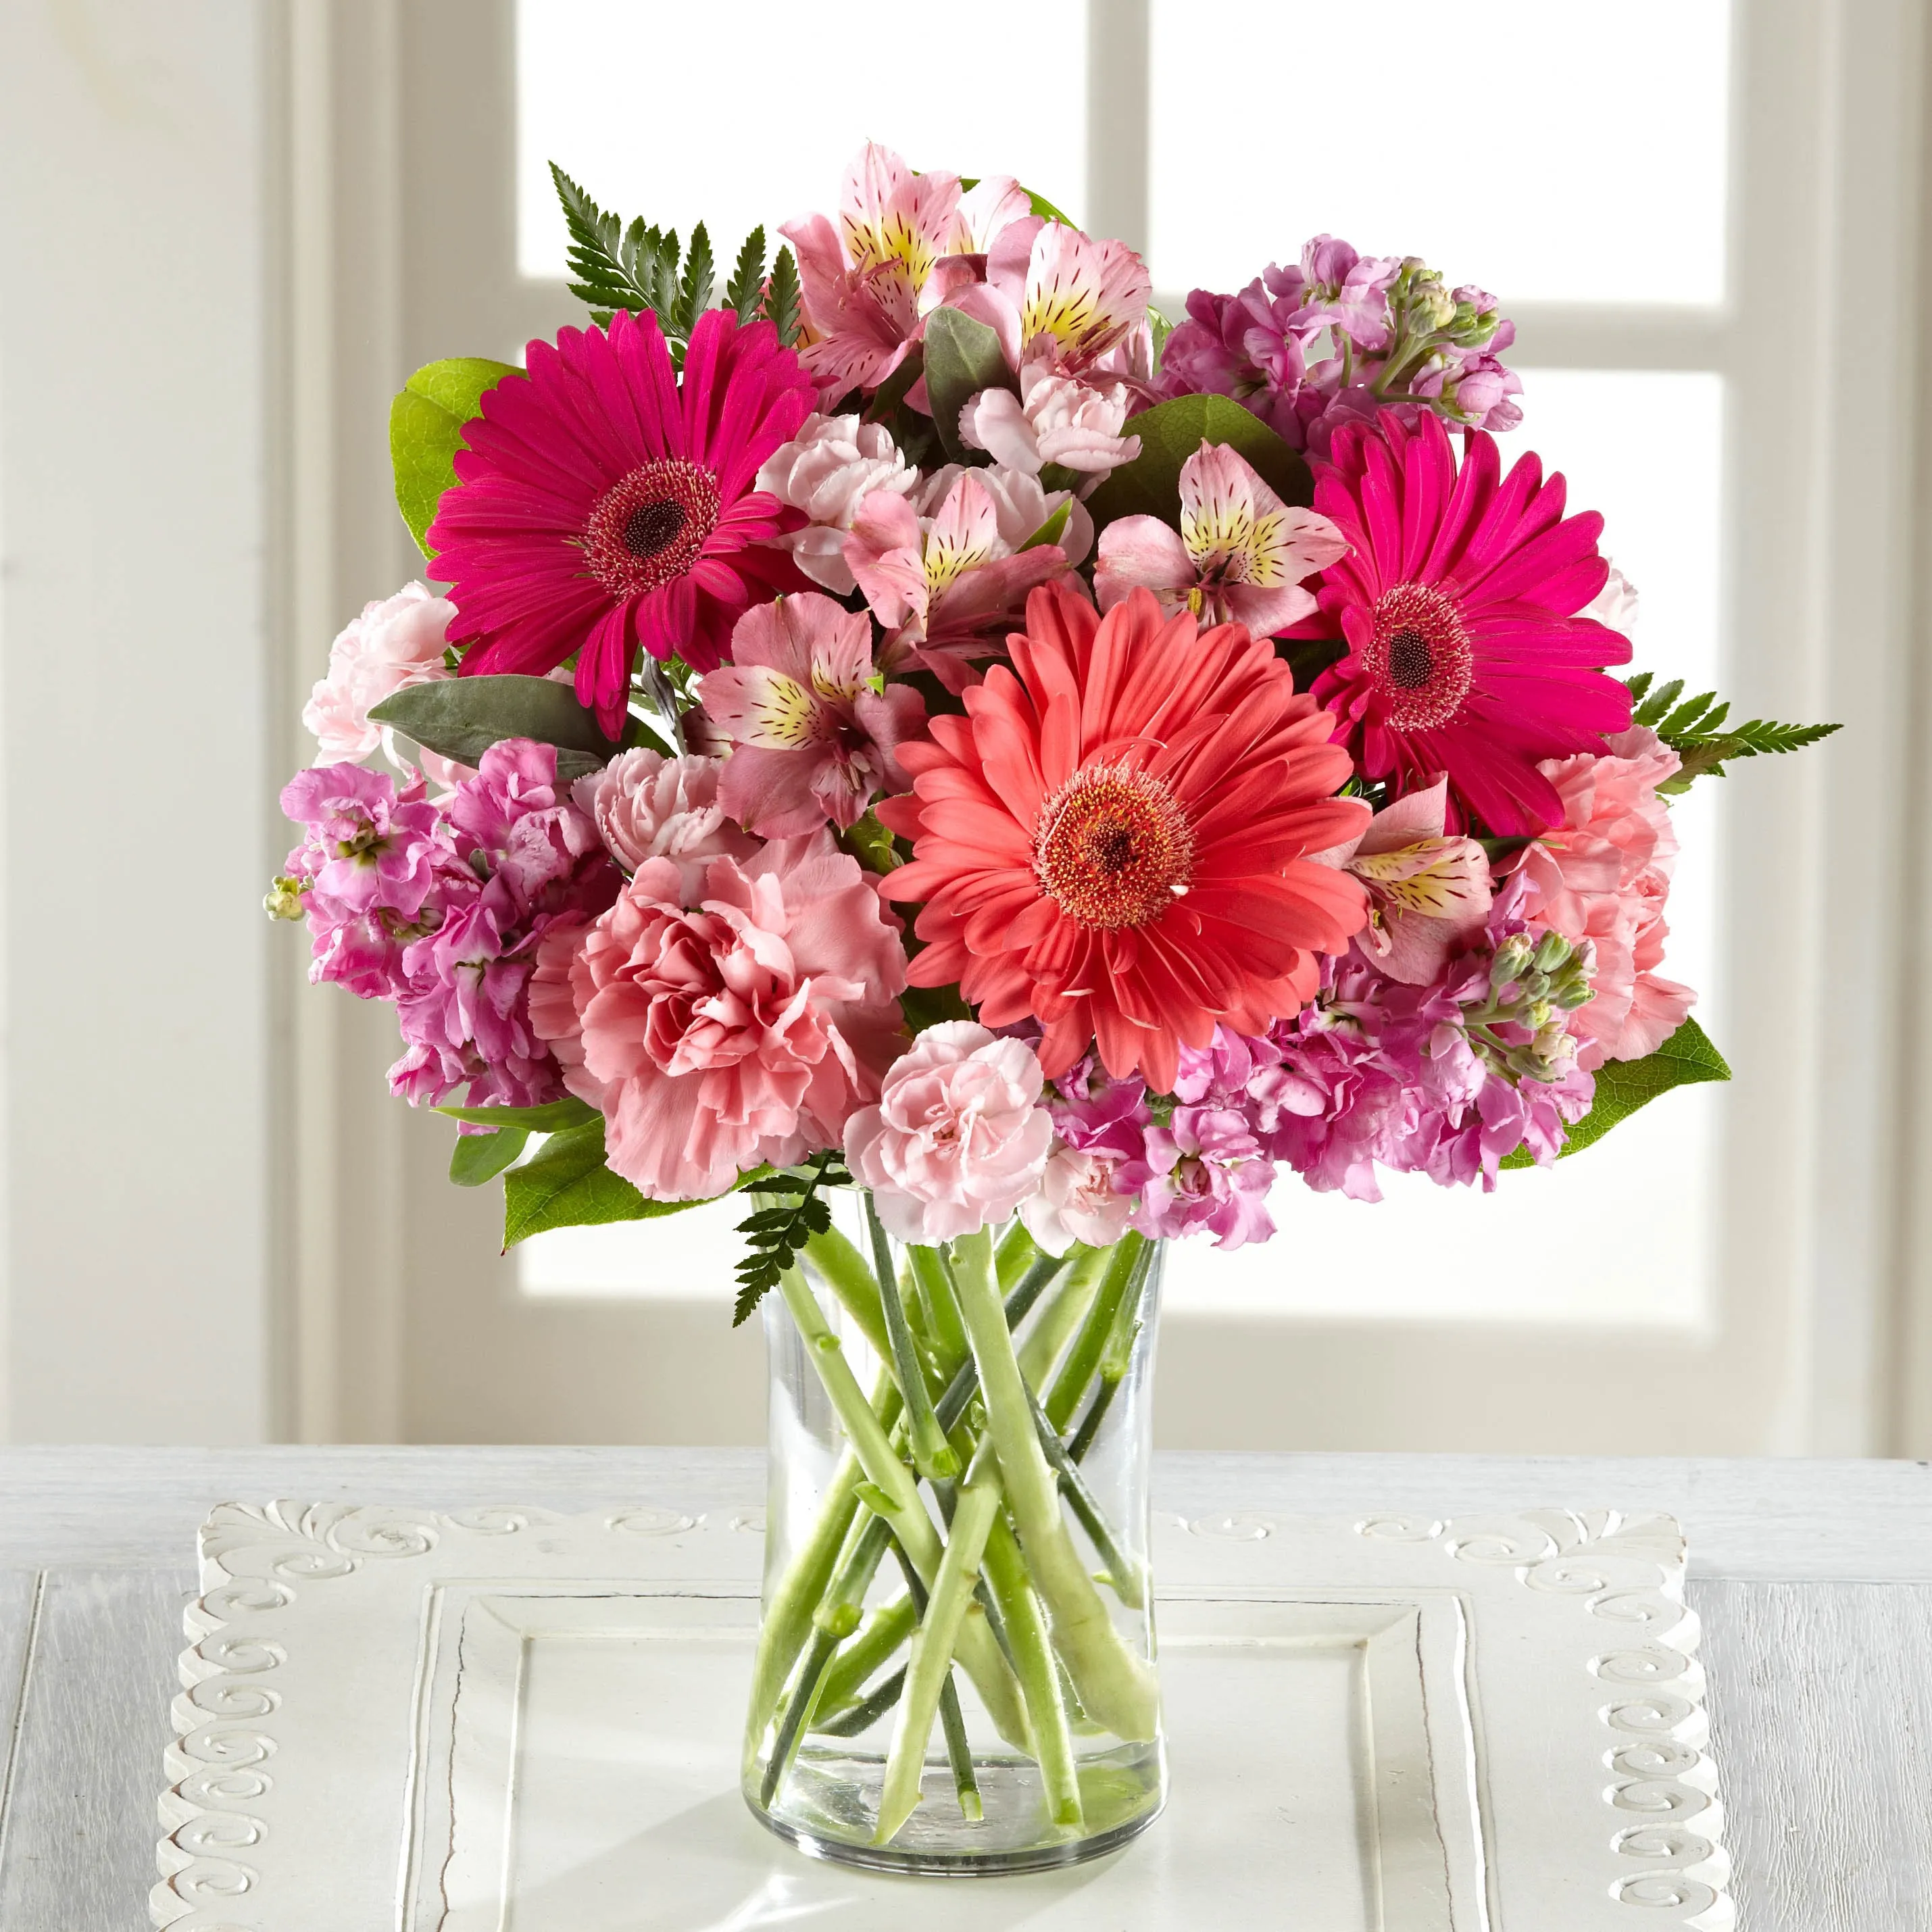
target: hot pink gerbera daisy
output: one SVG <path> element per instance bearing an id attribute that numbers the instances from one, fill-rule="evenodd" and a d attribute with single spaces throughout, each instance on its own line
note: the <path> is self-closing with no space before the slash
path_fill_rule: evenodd
<path id="1" fill-rule="evenodd" d="M 1348 760 L 1270 644 L 1232 624 L 1199 631 L 1191 613 L 1164 617 L 1150 592 L 1138 588 L 1104 617 L 1058 582 L 1032 592 L 1024 632 L 1009 638 L 1012 669 L 997 666 L 963 698 L 967 715 L 933 718 L 930 741 L 903 743 L 898 754 L 916 789 L 876 808 L 891 830 L 916 841 L 914 860 L 880 882 L 886 898 L 924 902 L 915 930 L 926 944 L 908 969 L 914 985 L 958 984 L 989 1028 L 1036 1017 L 1045 1028 L 1039 1058 L 1049 1078 L 1071 1069 L 1093 1042 L 1116 1078 L 1140 1070 L 1157 1091 L 1172 1088 L 1180 1046 L 1206 1047 L 1220 1022 L 1255 1036 L 1310 998 L 1319 980 L 1319 952 L 1340 952 L 1366 920 L 1366 898 L 1355 880 L 1306 856 L 1360 836 L 1368 817 L 1362 802 L 1334 796 L 1349 776 Z"/>
<path id="2" fill-rule="evenodd" d="M 622 724 L 636 645 L 708 670 L 722 661 L 737 616 L 778 591 L 805 586 L 788 555 L 762 545 L 778 530 L 782 506 L 752 485 L 760 464 L 795 435 L 815 400 L 812 382 L 766 321 L 741 326 L 728 310 L 700 316 L 688 345 L 681 388 L 656 316 L 617 313 L 608 330 L 564 328 L 556 342 L 529 344 L 527 379 L 508 378 L 487 392 L 453 463 L 460 486 L 446 493 L 427 536 L 458 614 L 447 632 L 452 642 L 484 639 L 464 658 L 463 673 L 546 673 L 577 653 L 576 692 L 614 737 Z"/>
<path id="3" fill-rule="evenodd" d="M 1560 474 L 1544 479 L 1538 458 L 1526 454 L 1503 478 L 1493 438 L 1472 431 L 1460 470 L 1444 424 L 1428 415 L 1411 429 L 1386 410 L 1378 424 L 1338 432 L 1331 461 L 1318 465 L 1314 507 L 1338 526 L 1351 552 L 1324 572 L 1317 593 L 1320 614 L 1297 626 L 1292 635 L 1344 638 L 1348 652 L 1317 679 L 1313 694 L 1344 721 L 1337 737 L 1349 743 L 1362 770 L 1400 794 L 1424 788 L 1444 772 L 1461 810 L 1499 836 L 1532 834 L 1563 819 L 1563 804 L 1538 762 L 1579 752 L 1603 753 L 1604 735 L 1629 728 L 1630 693 L 1602 668 L 1630 660 L 1628 640 L 1595 620 L 1575 616 L 1604 586 L 1608 567 L 1596 548 L 1603 519 L 1594 512 L 1564 518 L 1565 486 Z"/>

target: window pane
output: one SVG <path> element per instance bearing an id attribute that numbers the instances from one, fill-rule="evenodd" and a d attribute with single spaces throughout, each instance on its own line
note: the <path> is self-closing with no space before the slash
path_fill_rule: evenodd
<path id="1" fill-rule="evenodd" d="M 704 220 L 723 276 L 745 235 L 812 211 L 832 212 L 844 166 L 868 138 L 897 148 L 914 168 L 1012 174 L 1077 217 L 1085 196 L 1085 0 L 976 0 L 970 11 L 906 8 L 898 0 L 846 0 L 829 15 L 785 0 L 740 0 L 728 9 L 638 4 L 636 0 L 521 0 L 518 9 L 518 262 L 526 275 L 562 275 L 566 234 L 545 164 L 553 159 L 604 206 L 688 234 L 693 222 Z M 1052 49 L 1051 104 L 1019 50 Z"/>
<path id="2" fill-rule="evenodd" d="M 1512 0 L 1454 16 L 1422 0 L 1390 0 L 1374 10 L 1339 9 L 1324 0 L 1152 0 L 1151 267 L 1158 290 L 1244 286 L 1270 260 L 1292 260 L 1309 236 L 1329 231 L 1371 254 L 1421 254 L 1456 283 L 1474 282 L 1511 300 L 1715 304 L 1724 296 L 1729 26 L 1727 0 L 1625 0 L 1612 8 L 1570 0 Z"/>
<path id="3" fill-rule="evenodd" d="M 1278 1185 L 1271 1204 L 1281 1232 L 1270 1244 L 1228 1254 L 1184 1242 L 1169 1252 L 1174 1306 L 1327 1316 L 1695 1325 L 1709 1312 L 1718 1206 L 1714 1148 L 1724 1090 L 1703 1086 L 1666 1095 L 1596 1145 L 1551 1171 L 1503 1174 L 1495 1195 L 1435 1186 L 1424 1176 L 1391 1177 L 1380 1206 L 1310 1192 L 1290 1177 Z M 1568 482 L 1570 508 L 1603 512 L 1605 549 L 1640 592 L 1634 665 L 1685 680 L 1690 692 L 1722 686 L 1719 616 L 1724 388 L 1714 374 L 1526 370 L 1522 428 L 1500 439 L 1506 463 L 1532 448 Z M 1724 785 L 1708 780 L 1672 806 L 1683 847 L 1671 894 L 1665 975 L 1698 988 L 1697 1018 L 1721 1038 L 1724 969 L 1718 928 Z M 1668 424 L 1671 460 L 1660 466 L 1629 426 Z"/>

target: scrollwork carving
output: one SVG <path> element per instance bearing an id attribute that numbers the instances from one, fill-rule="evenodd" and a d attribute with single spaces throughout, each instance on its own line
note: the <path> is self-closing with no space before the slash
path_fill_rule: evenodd
<path id="1" fill-rule="evenodd" d="M 1682 1532 L 1670 1516 L 1610 1511 L 1533 1510 L 1499 1520 L 1435 1522 L 1402 1515 L 1366 1518 L 1355 1526 L 1364 1539 L 1438 1542 L 1455 1561 L 1489 1567 L 1512 1567 L 1526 1588 L 1579 1599 L 1600 1623 L 1660 1640 L 1625 1645 L 1588 1658 L 1586 1668 L 1605 1683 L 1630 1692 L 1602 1710 L 1605 1726 L 1631 1742 L 1614 1746 L 1606 1760 L 1621 1778 L 1604 1793 L 1612 1814 L 1642 1814 L 1647 1822 L 1616 1832 L 1610 1847 L 1620 1858 L 1665 1860 L 1671 1868 L 1613 1881 L 1610 1895 L 1633 1907 L 1677 1910 L 1694 1923 L 1730 1923 L 1700 1917 L 1720 1904 L 1726 1867 L 1718 1834 L 1722 1817 L 1705 1742 L 1702 1672 L 1694 1659 L 1697 1621 L 1680 1600 Z M 1700 1831 L 1681 1828 L 1694 1817 Z"/>

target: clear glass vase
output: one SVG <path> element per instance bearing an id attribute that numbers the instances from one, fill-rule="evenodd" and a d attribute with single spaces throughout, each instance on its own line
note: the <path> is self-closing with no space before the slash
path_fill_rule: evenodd
<path id="1" fill-rule="evenodd" d="M 1115 1247 L 1044 1256 L 1017 1224 L 929 1247 L 889 1240 L 862 1194 L 855 1237 L 836 1227 L 817 1237 L 765 1305 L 770 1367 L 768 1526 L 761 1634 L 746 1726 L 743 1791 L 760 1821 L 809 1854 L 898 1872 L 971 1875 L 1030 1870 L 1099 1856 L 1147 1827 L 1164 1803 L 1165 1773 L 1148 1557 L 1151 1394 L 1161 1259 L 1160 1244 L 1130 1233 Z"/>

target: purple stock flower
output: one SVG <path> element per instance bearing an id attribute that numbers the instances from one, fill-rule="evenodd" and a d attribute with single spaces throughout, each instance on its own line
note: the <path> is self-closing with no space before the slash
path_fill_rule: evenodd
<path id="1" fill-rule="evenodd" d="M 532 1105 L 560 1096 L 563 1090 L 556 1061 L 529 1025 L 528 988 L 538 941 L 555 922 L 592 920 L 611 903 L 622 881 L 590 819 L 556 784 L 555 750 L 526 740 L 504 740 L 484 752 L 478 770 L 438 806 L 428 803 L 420 778 L 399 794 L 387 776 L 347 765 L 301 772 L 283 793 L 284 809 L 307 831 L 272 898 L 276 910 L 305 914 L 314 942 L 311 979 L 340 982 L 358 997 L 394 1000 L 406 1052 L 390 1070 L 391 1090 L 416 1104 L 436 1104 L 466 1084 L 470 1104 Z"/>
<path id="2" fill-rule="evenodd" d="M 1196 1232 L 1212 1233 L 1217 1246 L 1232 1249 L 1251 1240 L 1266 1240 L 1276 1230 L 1265 1202 L 1276 1170 L 1242 1112 L 1233 1107 L 1182 1106 L 1175 1107 L 1168 1125 L 1146 1130 L 1143 1160 L 1124 1166 L 1119 1180 L 1140 1192 L 1133 1222 L 1144 1234 L 1163 1239 Z"/>
<path id="3" fill-rule="evenodd" d="M 1428 410 L 1457 425 L 1503 430 L 1519 423 L 1520 381 L 1498 358 L 1514 340 L 1514 326 L 1497 314 L 1494 298 L 1471 284 L 1448 290 L 1439 277 L 1416 258 L 1362 256 L 1346 242 L 1324 235 L 1308 242 L 1297 266 L 1273 266 L 1237 296 L 1195 290 L 1187 298 L 1188 317 L 1168 336 L 1154 388 L 1162 398 L 1217 393 L 1240 402 L 1298 449 L 1325 457 L 1336 428 L 1392 407 L 1409 424 Z"/>

